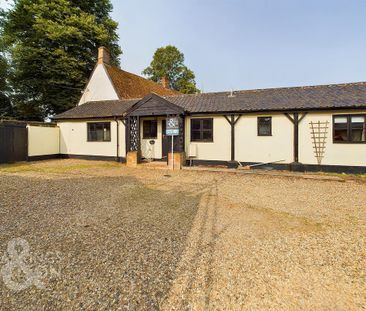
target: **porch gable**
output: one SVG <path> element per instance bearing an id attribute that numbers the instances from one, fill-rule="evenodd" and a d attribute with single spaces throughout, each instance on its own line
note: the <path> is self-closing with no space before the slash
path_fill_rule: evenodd
<path id="1" fill-rule="evenodd" d="M 181 115 L 185 112 L 183 108 L 172 103 L 163 98 L 156 94 L 152 93 L 152 94 L 145 96 L 142 100 L 137 103 L 127 112 L 126 117 L 139 116 L 155 116 L 176 115 Z"/>

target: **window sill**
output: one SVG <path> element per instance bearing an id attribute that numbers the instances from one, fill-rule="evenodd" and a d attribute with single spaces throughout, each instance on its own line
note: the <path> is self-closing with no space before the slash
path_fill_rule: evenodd
<path id="1" fill-rule="evenodd" d="M 363 145 L 361 144 L 366 144 L 366 140 L 365 142 L 357 142 L 343 141 L 344 142 L 340 141 L 333 141 L 333 144 L 359 144 Z"/>

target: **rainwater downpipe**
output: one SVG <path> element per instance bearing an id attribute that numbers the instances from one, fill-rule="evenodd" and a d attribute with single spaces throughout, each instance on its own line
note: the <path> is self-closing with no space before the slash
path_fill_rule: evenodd
<path id="1" fill-rule="evenodd" d="M 117 131 L 116 136 L 117 140 L 116 145 L 116 161 L 119 162 L 119 123 L 117 117 L 115 117 L 116 125 L 116 129 Z"/>

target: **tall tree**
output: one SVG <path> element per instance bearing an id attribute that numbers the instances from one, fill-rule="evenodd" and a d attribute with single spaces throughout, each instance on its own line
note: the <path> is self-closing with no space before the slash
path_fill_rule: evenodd
<path id="1" fill-rule="evenodd" d="M 8 65 L 4 56 L 0 54 L 0 119 L 3 118 L 13 117 L 13 111 L 11 103 L 8 95 L 8 91 L 9 91 L 7 82 L 8 70 Z"/>
<path id="2" fill-rule="evenodd" d="M 0 119 L 10 117 L 13 115 L 13 111 L 11 103 L 9 97 L 9 90 L 10 90 L 8 81 L 9 69 L 8 63 L 4 51 L 4 45 L 2 40 L 0 40 Z M 0 8 L 0 17 L 4 14 L 4 10 Z M 2 29 L 2 23 L 2 19 L 0 18 L 0 29 Z M 1 36 L 1 31 L 0 34 Z"/>
<path id="3" fill-rule="evenodd" d="M 113 64 L 119 65 L 118 57 L 122 53 L 117 43 L 118 37 L 116 31 L 118 24 L 110 18 L 112 7 L 110 0 L 13 0 L 13 7 L 2 15 L 2 21 L 3 25 L 2 38 L 11 56 L 10 64 L 12 71 L 10 78 L 14 93 L 13 101 L 20 119 L 42 119 L 48 116 L 62 112 L 72 107 L 76 104 L 96 62 L 97 50 L 98 46 L 106 46 L 110 50 Z"/>
<path id="4" fill-rule="evenodd" d="M 175 47 L 170 45 L 164 47 L 158 48 L 154 54 L 153 59 L 149 66 L 142 73 L 149 79 L 156 82 L 160 82 L 164 78 L 168 79 L 169 87 L 180 92 L 187 94 L 191 94 L 199 92 L 196 86 L 195 75 L 192 70 L 191 70 L 184 65 L 184 54 Z"/>

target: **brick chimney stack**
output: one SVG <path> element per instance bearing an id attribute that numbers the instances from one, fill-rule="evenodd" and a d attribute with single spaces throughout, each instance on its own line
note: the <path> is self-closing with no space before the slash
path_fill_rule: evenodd
<path id="1" fill-rule="evenodd" d="M 163 76 L 161 79 L 161 83 L 163 87 L 168 89 L 170 88 L 169 85 L 169 80 L 167 76 Z"/>
<path id="2" fill-rule="evenodd" d="M 98 64 L 110 64 L 110 54 L 109 50 L 105 47 L 104 48 L 103 46 L 98 48 Z"/>

